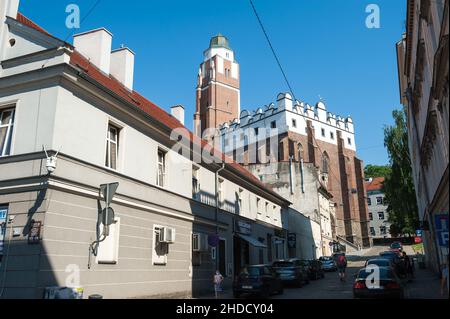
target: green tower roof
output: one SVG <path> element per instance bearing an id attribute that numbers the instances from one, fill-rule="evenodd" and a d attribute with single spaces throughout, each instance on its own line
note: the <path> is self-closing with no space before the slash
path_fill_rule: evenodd
<path id="1" fill-rule="evenodd" d="M 215 48 L 222 47 L 231 50 L 230 46 L 229 45 L 229 41 L 226 37 L 219 33 L 219 34 L 211 38 L 210 44 L 209 48 Z"/>

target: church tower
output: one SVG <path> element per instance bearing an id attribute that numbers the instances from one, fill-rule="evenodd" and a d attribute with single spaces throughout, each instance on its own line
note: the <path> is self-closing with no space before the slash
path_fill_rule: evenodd
<path id="1" fill-rule="evenodd" d="M 211 128 L 216 128 L 222 124 L 239 118 L 240 110 L 240 87 L 239 64 L 235 61 L 234 54 L 229 45 L 229 40 L 224 36 L 220 34 L 212 38 L 208 49 L 204 51 L 204 59 L 199 68 L 196 98 L 196 111 L 194 115 L 194 131 L 196 135 L 202 136 L 204 130 Z"/>

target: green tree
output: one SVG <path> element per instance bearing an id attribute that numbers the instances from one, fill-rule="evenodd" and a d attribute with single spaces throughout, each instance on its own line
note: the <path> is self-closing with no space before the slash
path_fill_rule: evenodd
<path id="1" fill-rule="evenodd" d="M 413 182 L 411 162 L 408 144 L 408 134 L 406 120 L 406 110 L 393 110 L 393 116 L 395 124 L 384 128 L 384 142 L 387 149 L 390 161 L 391 171 L 385 180 L 383 190 L 388 207 L 389 219 L 392 234 L 401 235 L 413 235 L 418 224 L 418 211 L 415 191 Z"/>
<path id="2" fill-rule="evenodd" d="M 365 177 L 368 178 L 381 177 L 385 177 L 385 178 L 389 176 L 391 172 L 391 167 L 388 165 L 381 166 L 375 165 L 367 165 L 365 168 Z"/>

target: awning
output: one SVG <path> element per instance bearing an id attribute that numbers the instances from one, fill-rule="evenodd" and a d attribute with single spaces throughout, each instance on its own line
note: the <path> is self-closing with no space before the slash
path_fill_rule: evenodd
<path id="1" fill-rule="evenodd" d="M 250 244 L 255 247 L 262 248 L 266 248 L 268 247 L 256 239 L 250 236 L 239 234 L 237 235 L 242 239 L 246 241 Z"/>

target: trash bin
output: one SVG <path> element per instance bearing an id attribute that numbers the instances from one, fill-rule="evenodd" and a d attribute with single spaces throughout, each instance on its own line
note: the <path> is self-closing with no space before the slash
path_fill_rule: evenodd
<path id="1" fill-rule="evenodd" d="M 103 296 L 96 294 L 92 295 L 91 295 L 87 298 L 90 299 L 103 299 Z"/>

